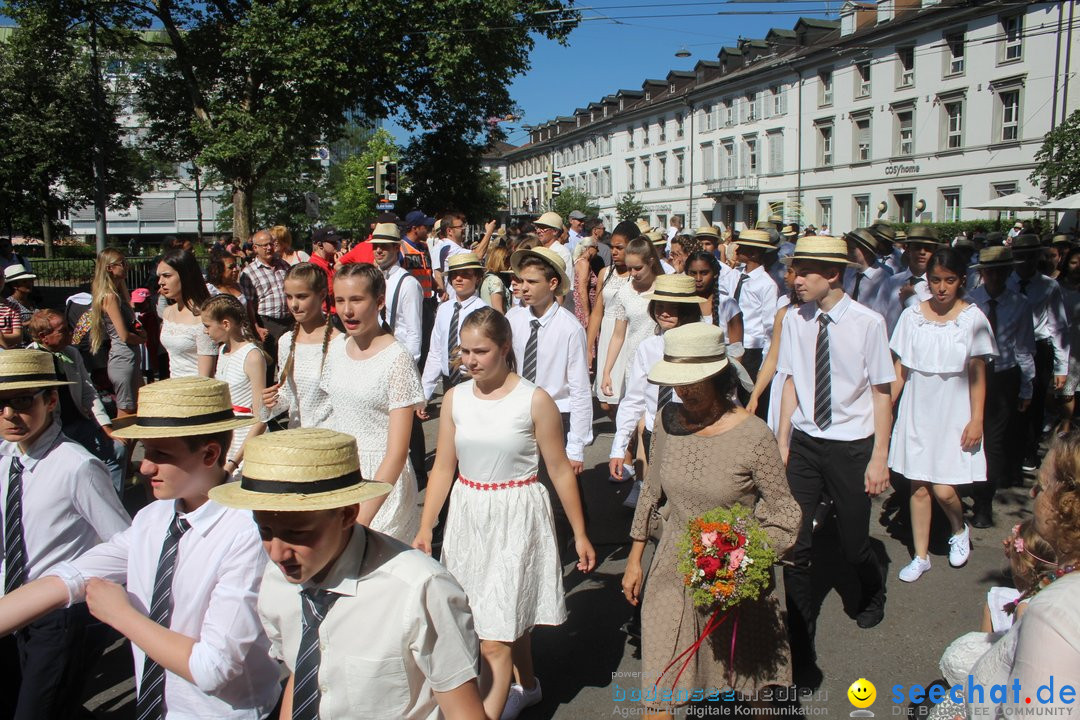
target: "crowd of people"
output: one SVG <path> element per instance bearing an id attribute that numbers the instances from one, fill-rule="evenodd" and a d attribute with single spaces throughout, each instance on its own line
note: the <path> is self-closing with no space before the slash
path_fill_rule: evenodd
<path id="1" fill-rule="evenodd" d="M 87 673 L 115 631 L 132 641 L 139 717 L 295 717 L 514 718 L 543 697 L 531 660 L 531 630 L 564 622 L 563 554 L 587 574 L 597 565 L 580 484 L 597 410 L 614 421 L 606 480 L 633 484 L 624 503 L 634 510 L 622 591 L 638 612 L 626 631 L 641 637 L 645 706 L 658 716 L 673 713 L 699 690 L 730 689 L 749 697 L 771 686 L 817 687 L 814 527 L 834 516 L 842 553 L 860 588 L 856 625 L 873 628 L 885 617 L 887 579 L 870 543 L 871 500 L 891 487 L 906 497 L 912 556 L 897 578 L 912 584 L 932 568 L 929 547 L 935 501 L 949 524 L 948 565 L 961 569 L 971 556 L 970 527 L 993 528 L 995 495 L 1041 467 L 1030 521 L 1006 541 L 1017 562 L 1015 592 L 988 596 L 986 632 L 947 652 L 942 669 L 973 668 L 987 677 L 1039 682 L 1050 672 L 1080 681 L 1080 622 L 1073 570 L 1080 557 L 1080 439 L 1070 429 L 1080 371 L 1080 248 L 1072 237 L 1020 231 L 942 239 L 933 226 L 878 223 L 836 237 L 773 217 L 736 232 L 624 221 L 609 230 L 600 219 L 551 212 L 509 228 L 491 220 L 471 238 L 464 214 L 382 216 L 351 246 L 334 227 L 315 230 L 308 255 L 282 226 L 257 231 L 246 243 L 217 239 L 204 268 L 189 245 L 163 249 L 152 287 L 129 288 L 125 253 L 109 248 L 98 256 L 88 303 L 32 311 L 17 292 L 0 309 L 0 483 L 4 528 L 4 590 L 0 608 L 6 712 L 16 718 L 74 717 Z M 739 623 L 713 631 L 672 686 L 658 680 L 710 621 L 691 601 L 677 569 L 680 537 L 690 519 L 737 503 L 751 508 L 783 563 L 783 586 L 741 606 Z M 122 505 L 135 443 L 144 446 L 136 477 L 152 499 L 132 520 Z M 440 392 L 438 442 L 430 464 L 422 429 Z M 11 284 L 34 279 L 28 263 L 12 263 L 4 273 Z"/>

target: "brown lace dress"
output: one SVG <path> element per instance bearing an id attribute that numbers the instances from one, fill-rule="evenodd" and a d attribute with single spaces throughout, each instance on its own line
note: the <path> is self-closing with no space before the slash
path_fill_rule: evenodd
<path id="1" fill-rule="evenodd" d="M 649 514 L 659 507 L 662 492 L 669 512 L 644 588 L 642 614 L 642 691 L 646 706 L 660 711 L 684 703 L 696 689 L 707 697 L 727 689 L 733 615 L 711 635 L 680 677 L 672 703 L 653 702 L 657 678 L 674 658 L 694 643 L 708 622 L 711 612 L 695 608 L 677 570 L 677 542 L 691 520 L 716 507 L 730 507 L 737 503 L 752 508 L 778 555 L 785 553 L 793 543 L 801 521 L 801 508 L 791 495 L 774 435 L 763 421 L 753 416 L 713 438 L 668 431 L 679 424 L 675 406 L 669 405 L 658 419 L 651 452 L 652 461 L 636 509 L 630 535 L 637 540 L 647 539 Z M 739 605 L 731 689 L 748 695 L 769 685 L 791 685 L 790 651 L 782 613 L 782 603 L 774 583 L 770 593 L 758 601 Z M 663 678 L 656 688 L 671 691 L 682 659 Z"/>

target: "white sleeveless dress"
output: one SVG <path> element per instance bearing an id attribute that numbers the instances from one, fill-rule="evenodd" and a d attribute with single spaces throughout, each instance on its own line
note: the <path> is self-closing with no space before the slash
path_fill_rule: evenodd
<path id="1" fill-rule="evenodd" d="M 260 352 L 254 343 L 248 342 L 245 346 L 230 354 L 226 354 L 224 345 L 219 349 L 215 375 L 216 379 L 228 383 L 234 414 L 242 416 L 253 416 L 253 394 L 250 380 L 245 371 L 244 366 L 249 352 Z M 233 430 L 233 436 L 227 458 L 235 457 L 244 444 L 250 432 L 250 426 Z M 235 473 L 239 473 L 239 466 Z"/>
<path id="2" fill-rule="evenodd" d="M 466 591 L 478 636 L 483 640 L 514 641 L 535 625 L 558 625 L 566 620 L 561 570 L 552 507 L 547 490 L 538 480 L 524 486 L 480 490 L 458 480 L 452 489 L 442 551 L 442 561 Z M 475 483 L 499 483 L 536 477 L 539 458 L 531 412 L 532 399 L 536 386 L 521 377 L 516 387 L 500 400 L 486 400 L 476 397 L 472 380 L 454 388 L 452 414 L 456 429 L 455 445 L 461 477 Z"/>
<path id="3" fill-rule="evenodd" d="M 272 418 L 288 410 L 288 429 L 300 428 L 326 427 L 331 411 L 329 395 L 321 385 L 324 368 L 324 355 L 322 343 L 294 343 L 292 330 L 282 334 L 278 344 L 280 368 L 284 363 L 290 348 L 294 355 L 292 374 L 280 384 L 277 405 L 268 413 Z"/>
<path id="4" fill-rule="evenodd" d="M 421 405 L 424 398 L 415 362 L 402 344 L 396 340 L 370 358 L 358 360 L 348 357 L 346 350 L 347 335 L 341 335 L 330 342 L 325 362 L 322 387 L 330 398 L 331 412 L 326 427 L 356 437 L 362 476 L 366 479 L 374 479 L 376 471 L 384 459 L 388 442 L 390 410 Z M 414 540 L 420 524 L 417 482 L 411 462 L 406 458 L 401 474 L 370 524 L 371 528 L 408 544 Z"/>
<path id="5" fill-rule="evenodd" d="M 623 380 L 631 357 L 628 353 L 625 342 L 611 373 L 612 395 L 605 395 L 601 390 L 603 370 L 610 342 L 616 323 L 613 304 L 616 293 L 621 287 L 629 282 L 629 276 L 620 276 L 609 267 L 610 280 L 607 275 L 601 289 L 604 305 L 603 314 L 598 337 L 598 346 L 596 354 L 597 370 L 594 391 L 597 398 L 603 402 L 618 403 L 624 391 Z"/>

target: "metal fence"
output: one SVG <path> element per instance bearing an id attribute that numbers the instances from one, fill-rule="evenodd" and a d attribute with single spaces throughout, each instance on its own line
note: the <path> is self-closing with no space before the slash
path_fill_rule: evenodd
<path id="1" fill-rule="evenodd" d="M 43 287 L 65 287 L 76 288 L 90 285 L 93 276 L 95 259 L 91 258 L 59 258 L 49 259 L 33 258 L 32 263 L 33 273 L 37 276 L 36 285 Z M 156 258 L 128 258 L 127 279 L 128 288 L 145 287 L 156 274 Z"/>

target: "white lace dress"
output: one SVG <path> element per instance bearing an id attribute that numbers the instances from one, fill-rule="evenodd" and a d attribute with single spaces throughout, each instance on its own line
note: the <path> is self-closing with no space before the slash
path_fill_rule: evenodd
<path id="1" fill-rule="evenodd" d="M 280 364 L 284 366 L 290 347 L 294 354 L 292 374 L 280 385 L 277 402 L 268 415 L 273 418 L 287 410 L 289 414 L 288 429 L 299 428 L 327 427 L 331 412 L 330 396 L 322 386 L 324 360 L 323 343 L 299 343 L 293 346 L 293 331 L 287 331 L 280 339 L 278 345 L 281 351 Z"/>
<path id="2" fill-rule="evenodd" d="M 628 324 L 622 350 L 630 358 L 634 358 L 638 347 L 643 340 L 656 335 L 659 328 L 648 312 L 649 300 L 635 290 L 632 284 L 628 280 L 616 293 L 611 306 L 616 320 L 626 320 Z M 620 379 L 620 386 L 624 388 L 631 367 L 627 364 Z M 615 382 L 615 369 L 612 373 L 613 387 Z"/>
<path id="3" fill-rule="evenodd" d="M 459 481 L 452 488 L 441 560 L 466 591 L 478 636 L 483 640 L 514 641 L 535 625 L 558 625 L 566 620 L 561 569 L 552 508 L 547 490 L 538 480 L 521 487 L 478 489 Z M 516 387 L 500 400 L 486 400 L 476 397 L 472 380 L 453 389 L 453 418 L 456 430 L 455 441 L 460 475 L 471 482 L 496 483 L 534 478 L 538 471 L 538 452 L 531 412 L 534 385 L 521 377 Z"/>
<path id="4" fill-rule="evenodd" d="M 226 353 L 224 345 L 220 348 L 214 378 L 228 383 L 234 413 L 243 416 L 252 416 L 254 401 L 251 382 L 245 370 L 245 362 L 249 353 L 259 351 L 255 344 L 249 342 L 231 354 Z M 232 459 L 243 446 L 250 432 L 250 426 L 233 430 L 233 438 L 227 457 Z"/>
<path id="5" fill-rule="evenodd" d="M 328 349 L 323 375 L 322 387 L 330 399 L 331 412 L 327 425 L 330 429 L 353 435 L 357 441 L 362 476 L 371 481 L 384 458 L 388 442 L 390 410 L 409 408 L 424 403 L 419 374 L 412 357 L 400 342 L 394 341 L 370 358 L 358 360 L 348 357 L 346 350 L 347 335 L 342 335 L 332 340 Z M 413 468 L 407 457 L 401 474 L 370 524 L 372 529 L 389 535 L 410 545 L 419 529 L 418 488 Z"/>
<path id="6" fill-rule="evenodd" d="M 189 324 L 163 319 L 161 327 L 160 342 L 168 353 L 170 378 L 198 376 L 198 356 L 215 356 L 218 352 L 216 344 L 207 336 L 202 323 Z"/>
<path id="7" fill-rule="evenodd" d="M 612 395 L 608 396 L 601 391 L 602 373 L 616 322 L 613 305 L 616 292 L 629 282 L 628 275 L 620 276 L 610 267 L 601 289 L 604 305 L 603 314 L 598 337 L 598 346 L 596 354 L 597 372 L 594 390 L 596 397 L 603 402 L 618 403 L 623 395 L 623 381 L 630 358 L 624 345 L 617 358 L 611 374 L 612 386 Z"/>
<path id="8" fill-rule="evenodd" d="M 929 320 L 921 312 L 922 304 L 918 303 L 904 310 L 892 335 L 889 347 L 909 371 L 900 401 L 891 441 L 888 462 L 890 468 L 911 480 L 956 485 L 986 480 L 986 463 L 982 444 L 969 452 L 961 448 L 961 436 L 971 417 L 968 365 L 970 359 L 996 355 L 996 346 L 989 322 L 976 305 L 970 304 L 952 320 L 944 323 Z"/>

